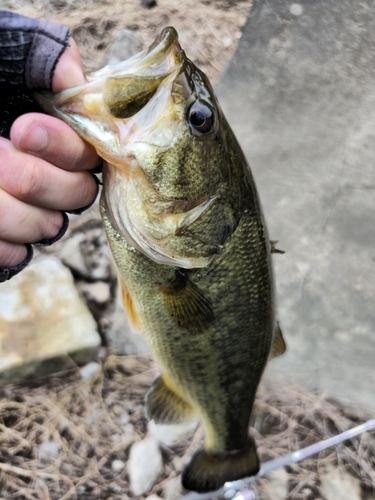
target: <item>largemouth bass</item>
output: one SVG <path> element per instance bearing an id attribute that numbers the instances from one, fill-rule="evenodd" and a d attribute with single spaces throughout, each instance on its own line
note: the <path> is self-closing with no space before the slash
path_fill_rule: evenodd
<path id="1" fill-rule="evenodd" d="M 104 68 L 92 74 L 88 83 L 56 94 L 40 93 L 37 100 L 47 111 L 68 123 L 85 139 L 92 144 L 105 161 L 101 202 L 101 212 L 110 247 L 118 269 L 126 307 L 133 321 L 145 336 L 162 373 L 145 396 L 148 418 L 164 424 L 180 422 L 198 415 L 205 428 L 205 447 L 195 454 L 183 473 L 182 481 L 185 488 L 201 492 L 215 490 L 226 482 L 255 474 L 260 469 L 255 444 L 247 430 L 257 387 L 269 356 L 280 354 L 286 349 L 275 319 L 274 292 L 271 263 L 272 250 L 253 178 L 241 149 L 221 110 L 208 79 L 186 56 L 179 44 L 176 30 L 167 27 L 150 47 L 125 62 Z"/>

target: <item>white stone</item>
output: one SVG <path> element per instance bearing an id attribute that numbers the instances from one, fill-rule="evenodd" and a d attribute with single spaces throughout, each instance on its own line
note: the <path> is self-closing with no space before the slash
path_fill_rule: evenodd
<path id="1" fill-rule="evenodd" d="M 280 468 L 266 475 L 267 482 L 267 486 L 262 493 L 264 496 L 264 500 L 284 500 L 288 495 L 288 482 L 289 478 L 288 474 L 284 468 Z"/>
<path id="2" fill-rule="evenodd" d="M 114 460 L 111 464 L 111 469 L 115 472 L 119 472 L 123 470 L 126 464 L 121 460 Z"/>
<path id="3" fill-rule="evenodd" d="M 166 500 L 176 500 L 180 498 L 183 494 L 183 489 L 181 479 L 181 475 L 175 477 L 170 479 L 164 483 L 164 496 Z"/>
<path id="4" fill-rule="evenodd" d="M 35 259 L 26 269 L 10 280 L 0 285 L 0 381 L 8 382 L 67 368 L 90 361 L 101 342 L 96 323 L 75 287 L 71 273 L 56 257 L 42 256 Z"/>
<path id="5" fill-rule="evenodd" d="M 162 457 L 158 442 L 153 436 L 147 436 L 144 440 L 134 443 L 131 448 L 128 464 L 128 472 L 131 490 L 136 495 L 141 495 L 148 491 L 154 484 L 159 476 L 163 471 L 163 464 Z"/>
<path id="6" fill-rule="evenodd" d="M 96 374 L 100 370 L 101 366 L 99 363 L 95 362 L 89 362 L 80 369 L 80 374 L 81 378 L 86 379 L 90 378 Z"/>
<path id="7" fill-rule="evenodd" d="M 144 500 L 163 500 L 158 496 L 159 495 L 153 494 L 149 496 Z"/>
<path id="8" fill-rule="evenodd" d="M 341 471 L 339 467 L 327 466 L 325 472 L 320 475 L 321 484 L 325 499 L 328 500 L 346 499 L 355 500 L 362 500 L 360 481 L 345 471 Z"/>
<path id="9" fill-rule="evenodd" d="M 231 36 L 227 35 L 223 37 L 222 41 L 223 45 L 225 48 L 229 48 L 233 43 L 233 40 Z"/>
<path id="10" fill-rule="evenodd" d="M 152 419 L 148 424 L 148 429 L 150 434 L 161 443 L 169 446 L 177 442 L 191 434 L 196 430 L 198 424 L 198 420 L 191 420 L 178 424 L 172 424 L 168 425 L 160 424 L 156 424 Z"/>

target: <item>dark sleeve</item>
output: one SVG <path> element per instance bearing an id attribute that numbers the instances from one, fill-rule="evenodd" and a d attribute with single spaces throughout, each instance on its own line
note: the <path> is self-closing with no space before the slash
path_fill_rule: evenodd
<path id="1" fill-rule="evenodd" d="M 11 126 L 17 117 L 28 112 L 43 112 L 31 97 L 31 90 L 37 88 L 52 89 L 52 79 L 57 62 L 67 46 L 70 33 L 67 27 L 42 19 L 38 21 L 14 13 L 6 10 L 0 10 L 0 136 L 8 138 Z M 28 254 L 23 263 L 13 267 L 0 267 L 0 282 L 7 280 L 22 270 L 30 261 L 33 253 L 31 245 L 27 245 Z M 49 245 L 65 233 L 68 223 L 68 217 L 64 214 L 64 224 L 58 236 L 50 240 L 45 240 L 38 244 Z"/>
<path id="2" fill-rule="evenodd" d="M 30 90 L 37 88 L 52 89 L 52 81 L 54 70 L 59 59 L 68 44 L 70 33 L 67 27 L 43 19 L 39 21 L 22 16 L 6 10 L 0 10 L 0 108 L 1 112 L 0 123 L 0 135 L 8 139 L 11 125 L 17 117 L 24 113 L 33 111 L 42 112 L 41 108 L 32 100 Z"/>

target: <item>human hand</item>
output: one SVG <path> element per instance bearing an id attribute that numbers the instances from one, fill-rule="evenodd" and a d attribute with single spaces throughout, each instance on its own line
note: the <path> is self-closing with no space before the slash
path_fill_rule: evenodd
<path id="1" fill-rule="evenodd" d="M 94 179 L 87 171 L 99 165 L 100 161 L 94 149 L 80 138 L 68 125 L 53 117 L 37 113 L 30 113 L 21 116 L 13 123 L 9 140 L 0 137 L 0 267 L 13 267 L 23 262 L 27 255 L 26 243 L 36 243 L 42 240 L 52 239 L 58 235 L 64 223 L 62 211 L 76 210 L 91 204 L 97 193 L 97 185 Z M 74 41 L 70 39 L 71 46 L 66 48 L 57 65 L 54 75 L 52 85 L 54 91 L 80 84 L 86 81 L 80 54 Z"/>

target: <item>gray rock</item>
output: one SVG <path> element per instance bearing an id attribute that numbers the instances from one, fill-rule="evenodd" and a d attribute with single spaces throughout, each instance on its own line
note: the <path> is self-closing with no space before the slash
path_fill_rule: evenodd
<path id="1" fill-rule="evenodd" d="M 111 256 L 102 224 L 100 220 L 94 219 L 88 219 L 85 223 L 78 226 L 70 234 L 64 243 L 60 251 L 59 256 L 65 265 L 71 269 L 77 276 L 90 281 L 98 281 L 96 280 L 109 281 L 114 277 L 111 268 Z"/>
<path id="2" fill-rule="evenodd" d="M 128 465 L 128 471 L 131 491 L 136 495 L 141 495 L 148 491 L 154 484 L 159 476 L 163 471 L 163 464 L 161 452 L 157 441 L 153 436 L 149 436 L 144 439 L 133 444 L 130 450 Z"/>
<path id="3" fill-rule="evenodd" d="M 83 302 L 74 285 L 70 271 L 56 257 L 38 257 L 21 273 L 8 282 L 3 283 L 0 288 L 0 383 L 5 383 L 22 380 L 73 367 L 91 360 L 99 348 L 101 341 L 94 319 Z"/>
<path id="4" fill-rule="evenodd" d="M 375 4 L 369 0 L 321 0 L 294 3 L 288 0 L 255 0 L 236 52 L 217 89 L 221 104 L 249 160 L 260 194 L 271 238 L 280 241 L 279 246 L 287 254 L 274 257 L 278 295 L 279 314 L 288 349 L 287 354 L 268 365 L 268 376 L 279 380 L 281 372 L 293 383 L 302 383 L 311 388 L 322 390 L 370 408 L 375 408 L 373 355 L 375 351 L 374 278 L 375 244 L 375 84 Z"/>
<path id="5" fill-rule="evenodd" d="M 142 40 L 138 33 L 132 30 L 124 28 L 126 29 L 119 30 L 115 35 L 111 46 L 109 51 L 108 58 L 108 64 L 115 64 L 120 62 L 131 57 L 136 54 L 144 48 L 143 45 Z"/>

